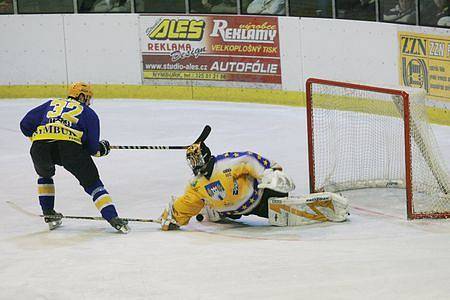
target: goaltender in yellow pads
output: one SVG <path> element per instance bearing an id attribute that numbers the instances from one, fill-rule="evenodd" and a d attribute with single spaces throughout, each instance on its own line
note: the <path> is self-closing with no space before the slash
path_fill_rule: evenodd
<path id="1" fill-rule="evenodd" d="M 338 222 L 344 222 L 348 215 L 348 200 L 339 195 L 331 193 L 320 193 L 299 197 L 288 196 L 290 192 L 296 188 L 290 177 L 284 173 L 280 165 L 253 152 L 228 152 L 214 157 L 203 141 L 192 145 L 187 149 L 186 156 L 187 161 L 194 174 L 186 188 L 184 195 L 171 200 L 159 219 L 163 230 L 173 230 L 187 224 L 191 218 L 201 213 L 207 217 L 209 221 L 215 222 L 226 218 L 237 219 L 247 215 L 255 215 L 269 219 L 270 224 L 278 226 L 293 226 L 327 221 Z"/>

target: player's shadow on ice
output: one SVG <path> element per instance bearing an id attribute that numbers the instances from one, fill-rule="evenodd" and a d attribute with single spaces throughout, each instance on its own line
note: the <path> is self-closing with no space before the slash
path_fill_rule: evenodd
<path id="1" fill-rule="evenodd" d="M 19 248 L 27 250 L 34 250 L 50 248 L 52 249 L 57 248 L 71 247 L 77 245 L 88 242 L 94 239 L 104 238 L 119 235 L 112 231 L 113 229 L 98 227 L 78 227 L 64 226 L 52 231 L 50 231 L 44 227 L 44 229 L 40 231 L 11 237 L 3 241 L 15 244 Z"/>

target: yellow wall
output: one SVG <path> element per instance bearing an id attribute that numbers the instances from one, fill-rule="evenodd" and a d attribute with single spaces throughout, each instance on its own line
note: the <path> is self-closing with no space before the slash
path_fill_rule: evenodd
<path id="1" fill-rule="evenodd" d="M 294 106 L 305 106 L 305 96 L 304 92 L 296 92 L 276 90 L 237 88 L 201 87 L 165 86 L 129 85 L 93 85 L 94 98 L 98 99 L 117 98 L 144 99 L 196 100 L 213 101 L 240 102 Z M 0 98 L 38 98 L 65 97 L 67 92 L 67 87 L 64 85 L 52 85 L 42 86 L 25 85 L 21 86 L 0 86 Z M 428 108 L 429 119 L 433 123 L 450 126 L 450 110 L 438 108 Z"/>

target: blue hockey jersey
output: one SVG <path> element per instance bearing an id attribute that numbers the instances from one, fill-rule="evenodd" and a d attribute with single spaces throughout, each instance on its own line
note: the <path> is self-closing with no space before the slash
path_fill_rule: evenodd
<path id="1" fill-rule="evenodd" d="M 91 155 L 95 155 L 98 151 L 99 147 L 100 125 L 99 119 L 96 113 L 90 108 L 84 104 L 72 99 L 50 99 L 50 100 L 28 112 L 20 123 L 21 130 L 25 136 L 29 137 L 32 141 L 43 140 L 61 140 L 74 142 L 82 145 Z"/>

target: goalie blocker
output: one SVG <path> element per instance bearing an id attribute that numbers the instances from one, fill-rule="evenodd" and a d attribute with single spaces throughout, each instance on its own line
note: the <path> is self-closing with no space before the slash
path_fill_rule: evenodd
<path id="1" fill-rule="evenodd" d="M 328 221 L 335 222 L 342 222 L 346 220 L 348 215 L 348 201 L 345 197 L 329 192 L 322 193 L 317 193 L 299 197 L 292 196 L 280 198 L 269 198 L 269 224 L 276 226 L 296 226 Z"/>

